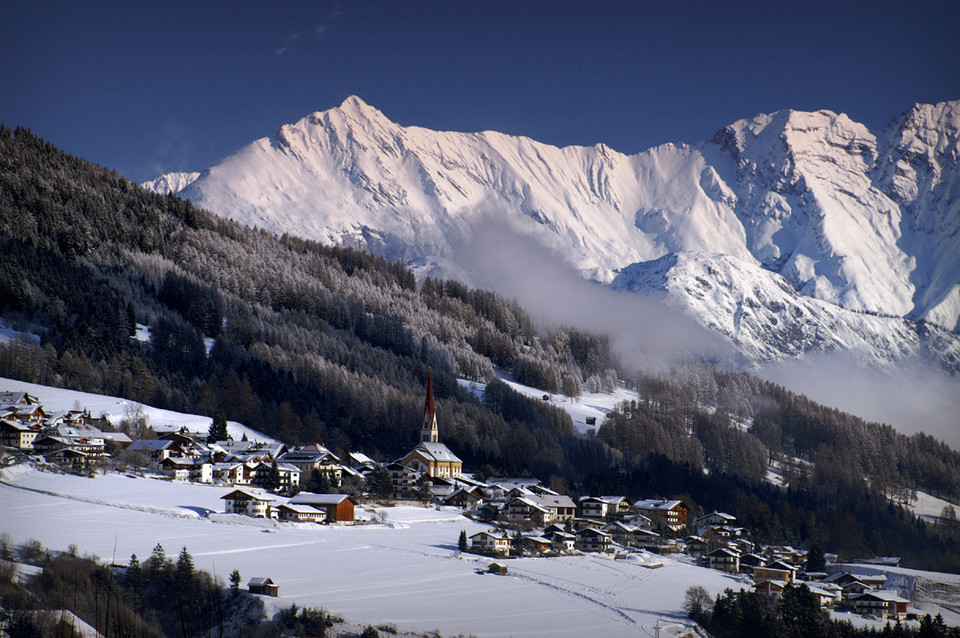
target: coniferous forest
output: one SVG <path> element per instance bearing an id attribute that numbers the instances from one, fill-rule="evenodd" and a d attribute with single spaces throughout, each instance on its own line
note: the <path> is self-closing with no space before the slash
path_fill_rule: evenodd
<path id="1" fill-rule="evenodd" d="M 928 435 L 903 436 L 888 426 L 868 423 L 741 372 L 724 371 L 697 360 L 679 360 L 669 374 L 623 369 L 607 337 L 569 327 L 539 326 L 515 301 L 453 281 L 417 280 L 408 268 L 359 251 L 266 232 L 221 219 L 178 198 L 150 193 L 114 172 L 66 154 L 24 129 L 0 128 L 0 315 L 7 325 L 31 336 L 0 346 L 0 376 L 126 398 L 159 407 L 236 420 L 288 443 L 322 442 L 338 453 L 358 448 L 383 459 L 394 458 L 417 442 L 427 377 L 432 374 L 442 438 L 470 468 L 485 473 L 530 474 L 575 493 L 623 493 L 632 498 L 683 496 L 700 509 L 730 511 L 763 541 L 824 546 L 845 556 L 901 555 L 906 565 L 960 571 L 957 526 L 925 524 L 899 505 L 918 489 L 954 501 L 960 499 L 960 454 Z M 566 412 L 546 402 L 529 400 L 494 380 L 481 399 L 460 387 L 456 379 L 492 381 L 495 367 L 547 392 L 577 396 L 583 384 L 597 392 L 624 383 L 636 389 L 639 398 L 614 410 L 593 436 L 579 435 Z M 772 463 L 783 473 L 784 487 L 764 480 Z"/>

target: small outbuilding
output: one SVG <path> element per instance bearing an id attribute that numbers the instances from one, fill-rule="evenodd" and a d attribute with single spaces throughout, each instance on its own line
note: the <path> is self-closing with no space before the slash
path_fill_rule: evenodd
<path id="1" fill-rule="evenodd" d="M 504 564 L 494 562 L 489 565 L 488 572 L 499 575 L 507 575 L 508 569 Z"/>
<path id="2" fill-rule="evenodd" d="M 255 577 L 250 580 L 248 584 L 248 591 L 252 594 L 266 595 L 276 597 L 279 595 L 279 587 L 269 578 Z"/>

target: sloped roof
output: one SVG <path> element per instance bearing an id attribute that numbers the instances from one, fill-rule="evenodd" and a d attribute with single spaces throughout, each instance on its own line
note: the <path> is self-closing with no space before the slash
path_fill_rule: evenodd
<path id="1" fill-rule="evenodd" d="M 414 448 L 413 453 L 419 452 L 427 458 L 439 462 L 444 462 L 463 463 L 444 443 L 421 442 Z"/>
<path id="2" fill-rule="evenodd" d="M 656 511 L 669 511 L 682 504 L 682 501 L 678 500 L 650 499 L 635 501 L 634 506 L 641 510 Z"/>
<path id="3" fill-rule="evenodd" d="M 128 448 L 132 451 L 160 451 L 177 445 L 174 441 L 158 439 L 154 440 L 140 439 L 133 442 Z"/>
<path id="4" fill-rule="evenodd" d="M 289 500 L 288 502 L 292 504 L 300 504 L 316 506 L 338 505 L 344 501 L 353 498 L 347 494 L 318 494 L 307 492 L 300 492 Z"/>
<path id="5" fill-rule="evenodd" d="M 240 494 L 244 495 L 252 499 L 260 501 L 273 501 L 277 499 L 269 494 L 261 490 L 249 488 L 238 488 L 221 497 L 221 499 L 237 498 L 235 495 Z"/>

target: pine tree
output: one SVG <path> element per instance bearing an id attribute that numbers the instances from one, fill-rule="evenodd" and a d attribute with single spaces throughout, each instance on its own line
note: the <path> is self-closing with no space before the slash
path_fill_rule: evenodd
<path id="1" fill-rule="evenodd" d="M 465 530 L 461 530 L 458 540 L 458 548 L 460 552 L 465 552 L 467 549 L 467 536 Z"/>
<path id="2" fill-rule="evenodd" d="M 192 556 L 184 545 L 179 555 L 176 566 L 176 583 L 181 587 L 192 581 L 194 568 Z"/>
<path id="3" fill-rule="evenodd" d="M 162 545 L 158 542 L 154 548 L 147 562 L 147 572 L 153 577 L 155 577 L 166 570 L 168 563 L 165 551 Z"/>
<path id="4" fill-rule="evenodd" d="M 143 583 L 143 575 L 140 563 L 136 554 L 132 554 L 126 571 L 125 578 L 127 587 L 134 592 L 134 595 L 138 597 L 142 591 Z"/>
<path id="5" fill-rule="evenodd" d="M 229 579 L 231 584 L 230 587 L 233 596 L 238 596 L 240 592 L 240 585 L 242 580 L 240 572 L 236 568 L 230 575 Z"/>
<path id="6" fill-rule="evenodd" d="M 427 473 L 421 473 L 417 480 L 416 485 L 415 495 L 417 499 L 426 502 L 431 501 L 433 494 L 431 489 L 432 484 Z"/>
<path id="7" fill-rule="evenodd" d="M 207 442 L 210 443 L 214 443 L 218 441 L 225 441 L 228 437 L 228 431 L 226 418 L 222 413 L 218 413 L 213 419 L 208 431 Z"/>
<path id="8" fill-rule="evenodd" d="M 377 467 L 370 475 L 371 491 L 377 496 L 383 498 L 389 497 L 393 491 L 393 485 L 388 471 L 383 467 Z"/>
<path id="9" fill-rule="evenodd" d="M 277 462 L 274 460 L 271 465 L 270 471 L 267 479 L 265 483 L 265 487 L 270 490 L 276 490 L 281 485 L 281 480 Z"/>

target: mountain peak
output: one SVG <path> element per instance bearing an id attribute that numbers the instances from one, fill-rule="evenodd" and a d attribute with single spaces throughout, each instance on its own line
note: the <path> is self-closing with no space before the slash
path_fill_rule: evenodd
<path id="1" fill-rule="evenodd" d="M 622 155 L 605 146 L 560 148 L 500 133 L 464 134 L 397 125 L 356 95 L 283 128 L 268 144 L 261 140 L 202 175 L 182 193 L 198 204 L 240 221 L 327 242 L 361 247 L 391 259 L 402 259 L 423 274 L 449 276 L 462 252 L 452 238 L 466 237 L 494 211 L 502 212 L 510 225 L 563 252 L 566 259 L 586 276 L 605 283 L 630 264 L 651 262 L 674 252 L 720 253 L 756 267 L 752 270 L 734 267 L 726 281 L 744 277 L 769 290 L 756 298 L 778 299 L 781 284 L 814 301 L 805 317 L 820 316 L 823 335 L 839 326 L 835 307 L 848 313 L 843 322 L 849 335 L 860 325 L 881 359 L 893 359 L 886 328 L 862 317 L 884 315 L 926 319 L 953 330 L 960 326 L 957 198 L 951 188 L 956 182 L 956 102 L 918 107 L 900 117 L 900 129 L 878 136 L 840 112 L 784 110 L 740 120 L 722 129 L 710 144 L 666 145 L 634 155 Z M 752 350 L 767 357 L 796 354 L 771 330 L 765 347 Z M 689 287 L 684 294 L 716 298 L 713 290 Z M 802 343 L 813 350 L 830 341 L 825 338 Z M 715 303 L 718 314 L 734 308 Z M 742 298 L 752 299 L 753 291 L 742 288 Z M 771 276 L 754 275 L 756 268 L 765 269 Z"/>

